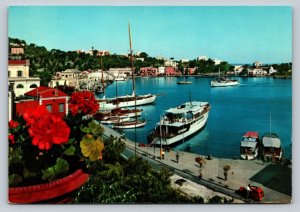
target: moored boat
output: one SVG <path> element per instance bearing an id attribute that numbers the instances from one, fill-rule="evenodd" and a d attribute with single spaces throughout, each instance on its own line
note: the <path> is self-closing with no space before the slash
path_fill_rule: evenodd
<path id="1" fill-rule="evenodd" d="M 129 107 L 145 105 L 152 104 L 154 103 L 156 99 L 156 95 L 149 94 L 141 95 L 136 95 L 136 97 L 133 93 L 133 95 L 120 96 L 116 98 L 107 98 L 97 99 L 98 102 L 100 107 L 99 110 L 110 110 L 114 109 L 118 107 Z"/>
<path id="2" fill-rule="evenodd" d="M 258 155 L 259 141 L 259 134 L 256 132 L 248 131 L 247 133 L 243 135 L 243 137 L 241 141 L 240 150 L 240 157 L 243 159 L 247 160 L 251 160 L 255 159 Z"/>
<path id="3" fill-rule="evenodd" d="M 112 128 L 122 129 L 126 129 L 137 128 L 144 127 L 146 124 L 146 120 L 140 119 L 142 120 L 131 120 L 120 123 L 116 123 L 112 125 Z"/>
<path id="4" fill-rule="evenodd" d="M 216 79 L 211 81 L 211 87 L 220 87 L 235 86 L 239 84 L 239 81 L 238 80 L 234 80 L 224 77 L 218 77 L 220 78 L 216 78 Z"/>
<path id="5" fill-rule="evenodd" d="M 192 84 L 192 81 L 178 81 L 177 84 Z"/>
<path id="6" fill-rule="evenodd" d="M 198 132 L 204 127 L 207 121 L 209 114 L 210 108 L 210 104 L 207 102 L 190 101 L 183 104 L 179 106 L 169 109 L 165 111 L 166 114 L 162 116 L 160 122 L 157 123 L 155 128 L 152 133 L 148 137 L 148 142 L 152 144 L 160 144 L 166 146 L 170 145 L 188 138 L 189 137 Z"/>
<path id="7" fill-rule="evenodd" d="M 263 137 L 262 138 L 262 155 L 265 161 L 266 160 L 280 160 L 282 157 L 283 149 L 282 151 L 281 141 L 277 134 L 273 133 L 265 133 Z"/>
<path id="8" fill-rule="evenodd" d="M 132 88 L 133 90 L 131 95 L 121 96 L 113 98 L 105 98 L 105 97 L 101 100 L 100 101 L 104 109 L 105 108 L 110 107 L 114 104 L 116 106 L 112 109 L 119 107 L 136 107 L 136 106 L 152 104 L 155 102 L 156 96 L 156 95 L 149 94 L 141 95 L 136 95 L 135 88 L 135 77 L 133 63 L 133 52 L 132 48 L 131 37 L 130 24 L 128 24 L 129 35 L 130 47 L 130 55 L 132 78 Z M 101 110 L 101 106 L 100 104 L 100 108 Z"/>
<path id="9" fill-rule="evenodd" d="M 105 124 L 113 124 L 122 123 L 130 120 L 130 117 L 126 116 L 107 116 L 109 117 L 104 117 L 100 122 L 100 123 Z"/>

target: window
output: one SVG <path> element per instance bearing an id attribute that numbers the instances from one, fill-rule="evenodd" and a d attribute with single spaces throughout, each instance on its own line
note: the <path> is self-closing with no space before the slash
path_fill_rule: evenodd
<path id="1" fill-rule="evenodd" d="M 21 70 L 19 70 L 18 72 L 17 70 L 17 75 L 18 77 L 22 77 L 22 75 L 23 75 Z"/>
<path id="2" fill-rule="evenodd" d="M 15 87 L 18 88 L 23 88 L 25 87 L 21 84 L 19 84 Z"/>
<path id="3" fill-rule="evenodd" d="M 31 86 L 30 84 L 30 88 L 37 88 L 37 85 L 36 84 L 32 84 Z"/>
<path id="4" fill-rule="evenodd" d="M 10 77 L 10 71 L 8 71 L 8 77 Z"/>
<path id="5" fill-rule="evenodd" d="M 65 104 L 64 103 L 60 103 L 59 106 L 59 112 L 65 112 L 64 107 Z"/>
<path id="6" fill-rule="evenodd" d="M 49 104 L 47 105 L 46 106 L 46 107 L 49 112 L 52 112 L 52 106 L 53 105 Z"/>

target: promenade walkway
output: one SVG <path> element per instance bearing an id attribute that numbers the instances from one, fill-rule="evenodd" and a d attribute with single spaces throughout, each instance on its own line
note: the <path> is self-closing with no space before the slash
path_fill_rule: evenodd
<path id="1" fill-rule="evenodd" d="M 196 157 L 207 157 L 202 155 L 185 152 L 179 152 L 179 163 L 176 162 L 176 152 L 172 150 L 168 152 L 165 151 L 164 159 L 160 159 L 160 151 L 159 147 L 140 147 L 133 142 L 125 138 L 126 147 L 127 145 L 127 151 L 134 152 L 136 148 L 136 153 L 152 163 L 168 167 L 174 172 L 182 177 L 186 178 L 200 184 L 217 191 L 236 198 L 241 198 L 233 192 L 242 186 L 246 186 L 249 184 L 262 187 L 264 191 L 265 196 L 261 202 L 254 202 L 249 200 L 245 200 L 246 202 L 255 203 L 291 203 L 291 168 L 278 164 L 273 164 L 269 162 L 265 163 L 259 160 L 247 161 L 246 160 L 234 159 L 213 158 L 210 160 L 206 159 L 206 162 L 203 167 L 202 174 L 203 174 L 202 179 L 199 179 L 199 164 L 194 161 Z M 107 136 L 122 137 L 119 133 L 112 129 L 104 125 L 105 135 Z M 223 167 L 228 164 L 230 168 L 227 179 L 225 181 Z"/>

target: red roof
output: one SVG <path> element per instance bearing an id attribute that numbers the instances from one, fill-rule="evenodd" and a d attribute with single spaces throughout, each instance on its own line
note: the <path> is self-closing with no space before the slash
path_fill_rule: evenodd
<path id="1" fill-rule="evenodd" d="M 8 63 L 10 65 L 29 65 L 29 60 L 9 60 Z"/>
<path id="2" fill-rule="evenodd" d="M 43 98 L 55 97 L 59 97 L 66 96 L 68 95 L 58 89 L 42 86 L 40 86 L 30 91 L 25 93 L 25 95 L 34 97 L 38 97 L 38 95 Z"/>
<path id="3" fill-rule="evenodd" d="M 257 132 L 249 131 L 242 137 L 247 137 L 258 138 L 259 136 L 259 134 Z"/>

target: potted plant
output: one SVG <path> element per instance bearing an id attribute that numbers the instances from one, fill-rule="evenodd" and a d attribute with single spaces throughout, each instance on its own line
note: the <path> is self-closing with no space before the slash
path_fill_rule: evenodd
<path id="1" fill-rule="evenodd" d="M 69 101 L 69 108 L 70 112 L 66 117 L 61 117 L 48 112 L 45 106 L 39 106 L 29 109 L 21 116 L 16 119 L 9 122 L 9 133 L 8 137 L 9 143 L 9 202 L 14 203 L 29 203 L 45 201 L 62 196 L 77 189 L 88 180 L 87 164 L 94 161 L 102 159 L 102 153 L 104 149 L 104 144 L 101 135 L 103 131 L 100 125 L 94 121 L 92 115 L 98 111 L 99 106 L 94 97 L 93 93 L 85 91 L 73 93 Z"/>

